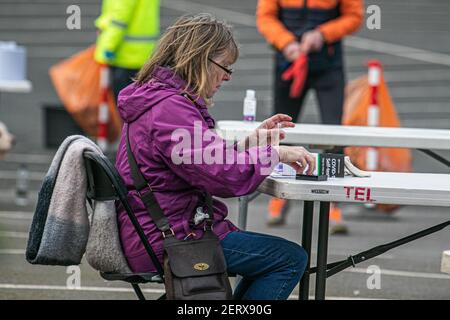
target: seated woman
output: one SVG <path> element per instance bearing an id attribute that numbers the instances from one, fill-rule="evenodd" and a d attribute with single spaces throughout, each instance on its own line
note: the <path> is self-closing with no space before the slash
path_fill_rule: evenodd
<path id="1" fill-rule="evenodd" d="M 230 145 L 213 131 L 215 124 L 207 109 L 212 103 L 212 98 L 219 89 L 223 81 L 231 81 L 231 66 L 238 59 L 238 48 L 229 26 L 207 14 L 184 16 L 168 29 L 160 40 L 152 56 L 139 72 L 136 81 L 121 91 L 118 101 L 118 106 L 124 125 L 117 155 L 116 165 L 129 191 L 128 199 L 154 250 L 161 262 L 163 253 L 163 237 L 149 216 L 134 187 L 126 152 L 126 133 L 128 128 L 131 148 L 140 169 L 153 191 L 177 238 L 182 239 L 187 237 L 202 238 L 203 224 L 193 220 L 197 209 L 204 205 L 204 190 L 217 197 L 234 197 L 252 193 L 280 161 L 291 164 L 300 172 L 308 165 L 310 174 L 314 169 L 314 157 L 302 147 L 294 147 L 271 145 L 284 136 L 277 128 L 294 126 L 289 116 L 278 114 L 264 121 L 257 132 L 276 133 L 275 139 L 268 139 L 270 143 L 251 143 L 252 139 L 247 139 L 245 143 Z M 225 204 L 215 199 L 213 203 L 214 218 L 213 230 L 221 241 L 229 272 L 241 275 L 242 279 L 235 291 L 235 297 L 245 299 L 287 299 L 303 274 L 308 256 L 299 245 L 278 237 L 239 230 L 233 223 L 226 219 L 227 211 Z M 135 272 L 150 272 L 156 270 L 151 261 L 123 208 L 118 204 L 118 218 L 123 250 L 131 269 Z"/>

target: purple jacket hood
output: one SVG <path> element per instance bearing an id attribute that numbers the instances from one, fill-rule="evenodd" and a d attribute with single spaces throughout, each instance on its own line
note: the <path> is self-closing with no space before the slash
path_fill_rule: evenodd
<path id="1" fill-rule="evenodd" d="M 121 90 L 118 99 L 118 109 L 121 117 L 125 123 L 130 123 L 136 120 L 144 113 L 154 106 L 157 105 L 167 98 L 182 93 L 186 86 L 186 82 L 182 78 L 177 75 L 170 69 L 166 67 L 156 67 L 153 73 L 153 78 L 147 83 L 140 85 L 133 83 Z M 206 118 L 207 122 L 214 124 L 214 121 L 208 113 L 206 103 L 202 98 L 198 98 L 196 101 L 202 115 Z"/>

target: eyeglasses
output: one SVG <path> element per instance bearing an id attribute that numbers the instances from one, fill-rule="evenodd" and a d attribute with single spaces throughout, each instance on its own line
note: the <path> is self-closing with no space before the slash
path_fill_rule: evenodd
<path id="1" fill-rule="evenodd" d="M 234 70 L 231 68 L 227 68 L 218 63 L 213 60 L 209 58 L 208 59 L 208 60 L 223 70 L 230 76 L 231 76 Z"/>

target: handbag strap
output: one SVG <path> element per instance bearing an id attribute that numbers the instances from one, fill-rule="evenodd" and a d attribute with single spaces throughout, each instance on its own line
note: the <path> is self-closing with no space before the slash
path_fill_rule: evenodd
<path id="1" fill-rule="evenodd" d="M 171 228 L 167 218 L 165 216 L 154 195 L 150 186 L 144 177 L 139 169 L 135 158 L 131 150 L 129 138 L 129 122 L 127 125 L 126 140 L 126 144 L 127 156 L 131 171 L 132 180 L 135 187 L 140 197 L 153 221 L 157 227 L 164 235 L 168 235 L 166 231 L 171 231 L 173 236 L 173 231 Z"/>

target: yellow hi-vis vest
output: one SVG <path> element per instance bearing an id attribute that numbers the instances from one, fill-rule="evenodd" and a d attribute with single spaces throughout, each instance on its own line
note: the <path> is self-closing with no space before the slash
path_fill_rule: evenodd
<path id="1" fill-rule="evenodd" d="M 100 17 L 96 20 L 95 25 L 100 31 L 96 44 L 95 56 L 95 60 L 101 63 L 123 68 L 136 69 L 141 68 L 151 55 L 158 39 L 160 31 L 159 12 L 159 0 L 104 0 L 102 6 L 102 12 Z M 112 58 L 108 59 L 104 52 L 112 52 Z"/>

